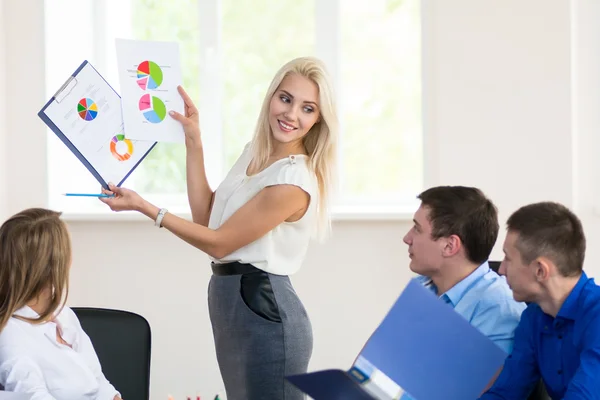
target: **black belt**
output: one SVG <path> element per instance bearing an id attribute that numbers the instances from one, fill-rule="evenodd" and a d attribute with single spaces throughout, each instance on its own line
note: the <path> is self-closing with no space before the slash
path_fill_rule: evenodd
<path id="1" fill-rule="evenodd" d="M 212 262 L 211 264 L 212 270 L 214 275 L 220 276 L 237 275 L 241 275 L 249 273 L 259 272 L 263 271 L 250 264 L 246 263 L 234 262 L 221 264 Z"/>

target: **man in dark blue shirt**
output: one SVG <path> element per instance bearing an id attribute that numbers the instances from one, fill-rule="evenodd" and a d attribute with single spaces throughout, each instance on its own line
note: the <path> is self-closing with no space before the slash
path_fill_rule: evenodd
<path id="1" fill-rule="evenodd" d="M 545 202 L 525 206 L 516 211 L 507 221 L 507 234 L 503 249 L 506 254 L 499 271 L 505 275 L 516 300 L 532 303 L 523 313 L 515 334 L 514 347 L 494 385 L 482 396 L 480 400 L 525 400 L 537 382 L 542 378 L 549 394 L 553 400 L 583 400 L 600 399 L 600 287 L 583 272 L 586 241 L 580 220 L 564 206 L 556 203 Z"/>

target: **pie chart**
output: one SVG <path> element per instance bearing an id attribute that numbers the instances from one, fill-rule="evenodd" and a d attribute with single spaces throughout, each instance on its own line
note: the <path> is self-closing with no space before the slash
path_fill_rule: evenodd
<path id="1" fill-rule="evenodd" d="M 150 94 L 145 94 L 140 98 L 139 103 L 139 109 L 143 114 L 147 121 L 151 123 L 159 123 L 163 121 L 166 115 L 166 107 L 163 101 L 159 98 L 155 96 L 151 96 Z"/>
<path id="2" fill-rule="evenodd" d="M 155 62 L 151 61 L 144 61 L 138 65 L 137 72 L 138 84 L 142 90 L 151 89 L 156 89 L 160 86 L 163 81 L 163 74 L 162 70 Z"/>
<path id="3" fill-rule="evenodd" d="M 92 99 L 88 98 L 82 98 L 79 102 L 77 106 L 77 111 L 81 119 L 88 121 L 92 121 L 97 117 L 98 113 L 98 108 L 96 103 Z"/>

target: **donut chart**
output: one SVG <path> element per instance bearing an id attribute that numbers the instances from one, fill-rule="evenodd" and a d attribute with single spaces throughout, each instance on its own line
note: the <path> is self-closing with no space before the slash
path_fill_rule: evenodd
<path id="1" fill-rule="evenodd" d="M 78 103 L 77 107 L 77 111 L 81 119 L 88 121 L 92 121 L 97 117 L 98 113 L 98 108 L 96 103 L 92 99 L 88 98 L 82 98 Z"/>
<path id="2" fill-rule="evenodd" d="M 137 83 L 139 87 L 143 90 L 150 89 L 156 89 L 162 84 L 163 80 L 163 73 L 161 68 L 155 62 L 151 61 L 144 61 L 138 65 L 137 72 Z"/>
<path id="3" fill-rule="evenodd" d="M 110 146 L 110 150 L 113 156 L 119 161 L 126 161 L 132 156 L 133 152 L 133 145 L 131 140 L 125 138 L 125 135 L 121 134 L 118 134 L 111 139 Z M 118 147 L 122 149 L 123 145 L 126 146 L 126 151 L 121 151 Z M 118 144 L 123 143 L 120 145 Z"/>

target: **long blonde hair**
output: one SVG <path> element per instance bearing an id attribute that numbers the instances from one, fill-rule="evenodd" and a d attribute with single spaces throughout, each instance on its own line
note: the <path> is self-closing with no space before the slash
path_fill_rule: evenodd
<path id="1" fill-rule="evenodd" d="M 317 85 L 319 90 L 319 100 L 320 118 L 303 138 L 303 143 L 308 153 L 310 169 L 315 173 L 317 179 L 319 196 L 317 207 L 317 234 L 319 238 L 324 238 L 330 232 L 330 210 L 332 193 L 337 176 L 336 172 L 337 160 L 338 127 L 339 125 L 333 88 L 330 77 L 323 62 L 313 57 L 301 57 L 292 60 L 281 67 L 274 77 L 266 93 L 258 119 L 252 143 L 252 163 L 254 168 L 261 170 L 267 166 L 270 155 L 273 149 L 271 128 L 269 122 L 269 112 L 271 100 L 284 78 L 291 74 L 297 74 L 309 79 Z"/>
<path id="2" fill-rule="evenodd" d="M 52 291 L 51 300 L 46 309 L 42 311 L 37 319 L 17 317 L 33 323 L 40 323 L 45 322 L 53 318 L 56 311 L 63 307 L 68 294 L 68 279 L 71 260 L 71 242 L 66 226 L 60 218 L 61 213 L 41 208 L 31 208 L 23 211 L 13 216 L 4 222 L 0 228 L 0 332 L 15 312 L 40 296 L 43 291 L 48 289 Z"/>

